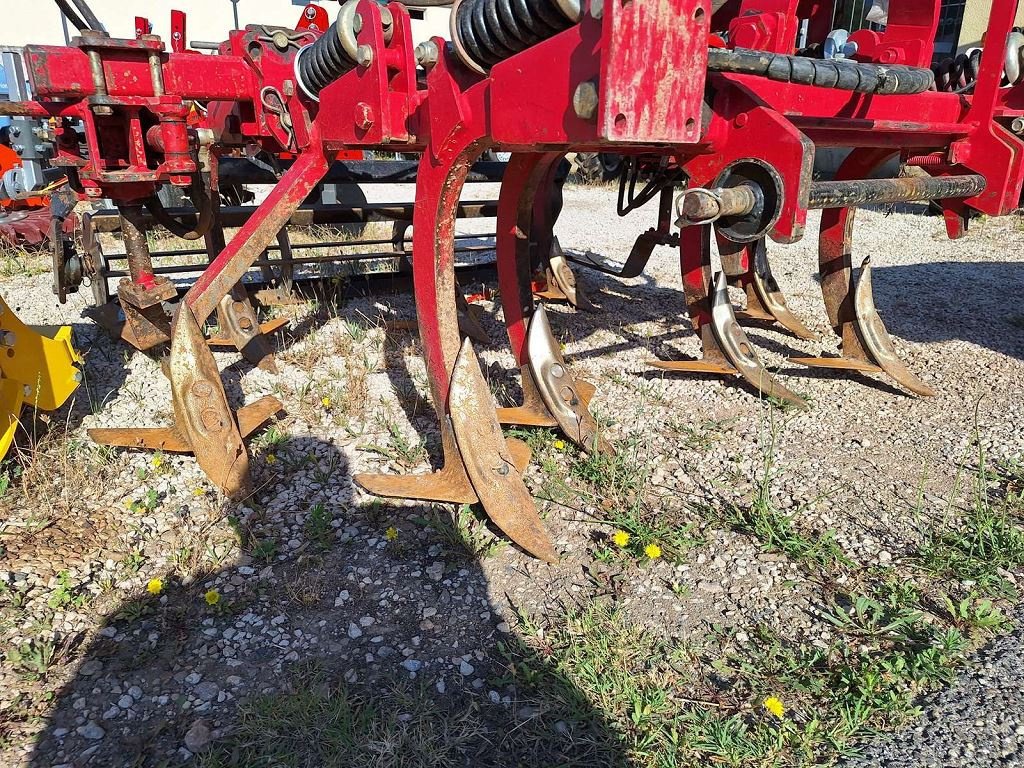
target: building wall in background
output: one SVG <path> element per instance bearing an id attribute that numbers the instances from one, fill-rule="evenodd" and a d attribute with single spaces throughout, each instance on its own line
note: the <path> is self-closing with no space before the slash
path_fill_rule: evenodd
<path id="1" fill-rule="evenodd" d="M 957 52 L 962 53 L 971 48 L 980 46 L 982 38 L 987 26 L 992 3 L 991 0 L 966 0 L 960 32 Z M 1024 27 L 1024 3 L 1020 3 L 1017 10 L 1015 25 Z"/>
<path id="2" fill-rule="evenodd" d="M 121 0 L 89 0 L 89 5 L 113 37 L 134 37 L 134 18 L 136 14 L 146 16 L 153 26 L 153 32 L 168 41 L 170 12 L 174 8 L 187 13 L 187 36 L 189 40 L 221 41 L 234 26 L 232 3 L 228 0 L 149 0 L 129 4 Z M 65 35 L 59 12 L 53 0 L 1 0 L 3 7 L 4 24 L 0 28 L 0 45 L 24 45 L 30 43 L 61 45 L 65 43 Z M 256 24 L 295 27 L 305 3 L 295 4 L 290 0 L 237 0 L 239 25 Z M 448 37 L 448 9 L 430 8 L 418 12 L 424 15 L 423 20 L 413 22 L 413 32 L 417 43 L 435 35 Z M 337 2 L 322 2 L 332 21 L 340 7 Z M 68 33 L 73 37 L 77 32 L 68 24 Z"/>

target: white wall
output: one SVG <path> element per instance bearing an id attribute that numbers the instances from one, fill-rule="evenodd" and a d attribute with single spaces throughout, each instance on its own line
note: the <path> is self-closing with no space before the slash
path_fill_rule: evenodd
<path id="1" fill-rule="evenodd" d="M 153 31 L 167 41 L 169 37 L 170 9 L 183 10 L 187 15 L 187 39 L 192 40 L 221 41 L 233 26 L 233 13 L 231 0 L 138 0 L 130 4 L 122 0 L 88 0 L 89 5 L 113 37 L 134 37 L 134 16 L 139 15 L 147 17 L 153 26 Z M 0 26 L 0 45 L 24 45 L 30 43 L 61 45 L 65 42 L 60 14 L 53 0 L 0 0 L 3 22 Z M 239 25 L 260 24 L 294 27 L 298 21 L 304 5 L 293 5 L 290 0 L 237 0 Z M 425 9 L 425 20 L 413 22 L 413 32 L 417 42 L 436 35 L 448 38 L 448 9 Z M 332 21 L 340 8 L 338 2 L 321 2 Z M 69 32 L 73 37 L 77 32 L 68 24 Z"/>

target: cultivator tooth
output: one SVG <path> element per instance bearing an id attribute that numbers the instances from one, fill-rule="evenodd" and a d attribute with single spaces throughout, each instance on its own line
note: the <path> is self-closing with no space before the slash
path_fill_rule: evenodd
<path id="1" fill-rule="evenodd" d="M 278 372 L 268 334 L 287 324 L 287 318 L 280 318 L 264 327 L 258 320 L 255 310 L 242 285 L 236 284 L 229 293 L 222 298 L 217 309 L 218 333 L 208 339 L 210 346 L 232 346 L 238 350 L 243 358 L 265 371 L 272 373 Z"/>
<path id="2" fill-rule="evenodd" d="M 586 311 L 597 311 L 597 307 L 589 300 L 579 284 L 561 248 L 557 237 L 551 237 L 551 247 L 545 270 L 546 287 L 544 291 L 540 291 L 535 294 L 538 298 L 556 301 L 565 301 L 575 308 Z"/>
<path id="3" fill-rule="evenodd" d="M 814 340 L 818 338 L 817 334 L 807 328 L 790 310 L 785 298 L 772 272 L 768 258 L 765 239 L 763 238 L 752 244 L 736 244 L 742 257 L 740 271 L 736 274 L 727 274 L 730 283 L 744 290 L 746 297 L 746 308 L 736 312 L 736 317 L 740 322 L 747 321 L 775 323 L 799 338 L 807 340 Z M 727 260 L 723 251 L 723 267 Z"/>
<path id="4" fill-rule="evenodd" d="M 859 273 L 852 278 L 853 310 L 853 320 L 843 322 L 840 331 L 842 356 L 838 357 L 826 357 L 791 358 L 792 362 L 810 367 L 855 371 L 867 373 L 884 372 L 906 389 L 920 396 L 935 396 L 935 391 L 911 372 L 899 357 L 885 326 L 875 307 L 873 300 L 870 257 L 866 257 L 862 263 Z"/>
<path id="5" fill-rule="evenodd" d="M 718 375 L 739 375 L 766 396 L 787 402 L 798 407 L 806 407 L 805 401 L 776 380 L 764 367 L 737 319 L 729 299 L 727 279 L 725 272 L 716 272 L 712 276 L 710 246 L 711 226 L 683 226 L 680 233 L 681 267 L 688 312 L 695 329 L 700 335 L 702 347 L 702 359 L 695 361 L 651 361 L 651 365 L 662 370 L 677 372 Z M 727 257 L 726 267 L 731 263 Z"/>
<path id="6" fill-rule="evenodd" d="M 472 485 L 493 522 L 518 545 L 538 558 L 553 563 L 558 561 L 558 555 L 545 529 L 501 431 L 490 394 L 469 339 L 463 341 L 453 374 L 449 396 L 449 408 L 454 434 Z"/>
<path id="7" fill-rule="evenodd" d="M 587 451 L 596 451 L 609 455 L 613 452 L 609 443 L 601 436 L 599 426 L 588 408 L 589 396 L 585 398 L 580 386 L 574 379 L 561 354 L 559 346 L 553 335 L 544 306 L 539 306 L 532 315 L 527 336 L 527 350 L 531 379 L 536 388 L 541 400 L 564 434 Z M 593 387 L 588 385 L 589 394 L 593 394 Z"/>
<path id="8" fill-rule="evenodd" d="M 231 498 L 243 498 L 249 491 L 249 454 L 242 439 L 282 409 L 281 403 L 270 395 L 240 410 L 237 417 L 230 408 L 216 364 L 191 307 L 183 301 L 179 305 L 173 324 L 169 370 L 175 419 L 174 427 L 163 429 L 90 429 L 89 434 L 96 442 L 127 447 L 137 447 L 193 453 L 199 465 L 214 484 Z"/>
<path id="9" fill-rule="evenodd" d="M 766 370 L 756 354 L 755 349 L 737 320 L 729 296 L 725 274 L 720 272 L 715 274 L 710 302 L 710 324 L 701 327 L 701 337 L 704 350 L 704 359 L 700 361 L 653 361 L 651 365 L 664 370 L 725 375 L 738 374 L 764 395 L 802 408 L 806 407 L 806 401 L 777 381 L 773 375 Z M 710 326 L 710 335 L 705 331 Z"/>
<path id="10" fill-rule="evenodd" d="M 353 480 L 370 493 L 383 497 L 416 499 L 463 504 L 481 503 L 494 523 L 517 544 L 538 558 L 553 563 L 558 558 L 521 476 L 529 463 L 530 449 L 525 443 L 502 435 L 488 389 L 469 339 L 465 339 L 460 349 L 449 386 L 449 416 L 441 422 L 443 466 L 439 471 L 418 475 L 395 476 L 375 474 L 356 474 Z"/>
<path id="11" fill-rule="evenodd" d="M 858 274 L 853 269 L 853 235 L 856 207 L 828 208 L 822 214 L 819 236 L 818 255 L 821 291 L 831 326 L 840 340 L 840 357 L 791 357 L 791 362 L 810 367 L 871 373 L 885 373 L 907 390 L 921 396 L 933 396 L 936 392 L 911 372 L 899 357 L 873 301 L 870 258 L 864 258 Z M 867 178 L 894 153 L 890 148 L 861 148 L 850 153 L 835 175 L 838 181 Z"/>
<path id="12" fill-rule="evenodd" d="M 508 336 L 515 357 L 520 366 L 524 400 L 522 406 L 498 409 L 497 416 L 500 423 L 546 427 L 559 426 L 566 436 L 588 451 L 612 452 L 611 446 L 599 434 L 597 423 L 589 411 L 589 403 L 595 388 L 584 381 L 575 381 L 561 356 L 560 346 L 554 337 L 543 305 L 534 306 L 534 298 L 530 290 L 530 238 L 527 233 L 535 230 L 535 217 L 546 210 L 537 192 L 548 189 L 551 172 L 559 160 L 558 154 L 534 154 L 513 155 L 503 180 L 499 204 L 496 248 L 497 252 L 499 285 Z M 541 226 L 547 220 L 541 215 Z"/>
<path id="13" fill-rule="evenodd" d="M 256 312 L 243 283 L 238 281 L 222 298 L 217 305 L 218 333 L 211 343 L 215 346 L 227 346 L 220 343 L 223 339 L 231 343 L 247 361 L 270 373 L 277 373 L 277 368 L 269 338 L 258 320 Z M 203 237 L 208 256 L 211 262 L 226 248 L 226 240 L 223 227 L 220 222 L 219 206 L 214 206 L 215 223 Z M 282 246 L 282 264 L 287 256 L 290 276 L 290 247 L 286 249 L 279 232 L 278 239 Z M 274 330 L 285 323 L 280 321 Z"/>

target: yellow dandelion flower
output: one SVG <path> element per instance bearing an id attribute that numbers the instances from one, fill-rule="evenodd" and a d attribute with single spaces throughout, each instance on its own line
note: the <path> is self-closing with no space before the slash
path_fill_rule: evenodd
<path id="1" fill-rule="evenodd" d="M 158 454 L 153 456 L 151 460 L 151 464 L 154 468 L 158 469 L 162 466 L 163 462 L 163 457 Z"/>
<path id="2" fill-rule="evenodd" d="M 276 455 L 272 453 L 268 453 L 265 457 L 266 463 L 271 464 L 276 463 L 277 459 Z"/>
<path id="3" fill-rule="evenodd" d="M 785 708 L 782 701 L 778 698 L 773 696 L 766 698 L 763 702 L 763 707 L 769 712 L 777 718 L 782 718 L 785 712 Z"/>
<path id="4" fill-rule="evenodd" d="M 385 536 L 388 541 L 395 541 L 398 537 L 399 533 L 397 529 L 393 526 L 387 528 L 385 532 Z"/>
<path id="5" fill-rule="evenodd" d="M 124 506 L 129 509 L 133 509 L 136 503 L 133 499 L 129 498 L 124 500 Z"/>
<path id="6" fill-rule="evenodd" d="M 148 593 L 152 595 L 159 595 L 163 589 L 163 583 L 161 579 L 157 578 L 149 580 L 146 587 Z"/>
<path id="7" fill-rule="evenodd" d="M 207 604 L 211 606 L 215 605 L 220 602 L 221 597 L 219 592 L 215 589 L 211 589 L 205 593 L 204 598 Z"/>
<path id="8" fill-rule="evenodd" d="M 566 446 L 565 441 L 558 439 L 560 440 L 555 440 L 553 444 L 555 449 L 560 450 L 564 450 Z"/>
<path id="9" fill-rule="evenodd" d="M 193 495 L 197 497 L 202 496 L 206 494 L 206 488 L 198 487 L 193 490 Z"/>
<path id="10" fill-rule="evenodd" d="M 625 547 L 629 542 L 631 537 L 628 532 L 621 530 L 617 530 L 612 537 L 613 542 L 619 547 Z"/>
<path id="11" fill-rule="evenodd" d="M 650 559 L 659 559 L 662 555 L 662 550 L 658 544 L 653 544 L 653 543 L 646 546 L 644 550 L 646 556 Z"/>
<path id="12" fill-rule="evenodd" d="M 321 403 L 324 408 L 329 410 L 331 407 L 331 398 L 327 396 L 321 397 Z"/>

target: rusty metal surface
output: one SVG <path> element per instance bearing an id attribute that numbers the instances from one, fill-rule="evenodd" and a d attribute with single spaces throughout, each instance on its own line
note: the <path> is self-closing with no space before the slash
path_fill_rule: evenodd
<path id="1" fill-rule="evenodd" d="M 271 343 L 263 333 L 255 311 L 243 286 L 236 284 L 228 294 L 222 298 L 217 310 L 218 325 L 221 333 L 225 336 L 247 361 L 270 373 L 277 373 L 277 368 Z"/>
<path id="2" fill-rule="evenodd" d="M 456 282 L 455 298 L 458 315 L 458 325 L 461 334 L 481 344 L 489 345 L 491 340 L 487 333 L 480 324 L 477 315 L 479 308 L 473 306 L 468 303 L 460 287 Z"/>
<path id="3" fill-rule="evenodd" d="M 212 482 L 231 498 L 243 497 L 249 490 L 249 456 L 237 423 L 228 403 L 218 368 L 195 315 L 188 304 L 181 301 L 172 326 L 172 345 L 169 370 L 176 425 L 191 446 L 197 462 Z"/>
<path id="4" fill-rule="evenodd" d="M 568 263 L 556 236 L 551 239 L 551 250 L 547 258 L 548 266 L 546 272 L 548 287 L 547 295 L 538 292 L 538 296 L 557 299 L 560 295 L 574 308 L 586 311 L 597 311 L 597 307 L 592 304 L 578 283 L 574 274 Z"/>
<path id="5" fill-rule="evenodd" d="M 718 272 L 714 280 L 714 289 L 711 299 L 711 327 L 721 351 L 742 377 L 766 396 L 787 402 L 797 407 L 806 408 L 806 403 L 803 399 L 781 384 L 762 365 L 752 345 L 736 319 L 729 298 L 725 274 Z"/>
<path id="6" fill-rule="evenodd" d="M 87 430 L 90 439 L 99 444 L 117 447 L 157 450 L 173 453 L 192 453 L 192 447 L 186 438 L 173 427 L 164 427 L 160 428 L 91 428 Z"/>
<path id="7" fill-rule="evenodd" d="M 517 469 L 496 417 L 490 394 L 476 358 L 471 341 L 467 339 L 463 343 L 456 361 L 449 392 L 451 420 L 457 443 L 473 487 L 492 521 L 513 541 L 529 553 L 548 562 L 557 562 L 558 555 L 541 521 L 532 498 Z"/>
<path id="8" fill-rule="evenodd" d="M 565 435 L 587 451 L 597 451 L 610 456 L 613 452 L 612 447 L 604 438 L 596 421 L 587 408 L 573 376 L 562 356 L 558 344 L 553 335 L 544 306 L 539 306 L 531 317 L 527 338 L 527 352 L 532 381 L 548 411 L 555 419 Z"/>
<path id="9" fill-rule="evenodd" d="M 920 396 L 934 396 L 936 392 L 912 373 L 898 356 L 886 329 L 874 306 L 872 292 L 870 257 L 864 259 L 859 273 L 855 279 L 854 298 L 857 331 L 863 345 L 874 362 L 903 387 Z"/>
<path id="10" fill-rule="evenodd" d="M 514 425 L 544 427 L 551 427 L 558 426 L 556 419 L 552 416 L 540 395 L 529 365 L 523 365 L 521 369 L 521 385 L 523 392 L 523 405 L 519 406 L 498 408 L 496 413 L 499 423 L 507 425 Z"/>
<path id="11" fill-rule="evenodd" d="M 817 334 L 807 328 L 790 310 L 783 294 L 773 274 L 768 260 L 765 240 L 761 239 L 754 244 L 749 274 L 750 280 L 746 286 L 748 303 L 746 313 L 750 315 L 758 313 L 775 322 L 801 339 L 814 340 L 818 338 Z"/>
<path id="12" fill-rule="evenodd" d="M 352 480 L 369 493 L 383 497 L 416 499 L 464 504 L 478 503 L 479 499 L 464 468 L 461 455 L 456 444 L 450 421 L 446 418 L 440 425 L 444 462 L 441 470 L 415 475 L 390 475 L 371 473 L 357 473 Z"/>
<path id="13" fill-rule="evenodd" d="M 888 179 L 838 180 L 813 182 L 810 186 L 807 208 L 811 209 L 838 208 L 874 204 L 966 198 L 980 194 L 986 187 L 985 177 L 978 175 L 941 177 L 912 176 Z"/>

